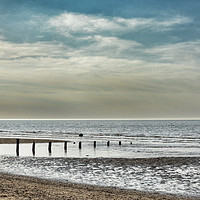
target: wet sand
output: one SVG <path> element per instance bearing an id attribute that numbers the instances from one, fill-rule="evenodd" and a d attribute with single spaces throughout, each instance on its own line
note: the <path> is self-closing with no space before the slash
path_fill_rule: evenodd
<path id="1" fill-rule="evenodd" d="M 41 143 L 47 143 L 51 141 L 54 142 L 60 142 L 62 141 L 54 140 L 50 140 L 46 139 L 48 140 L 42 139 L 20 139 L 20 143 L 34 143 L 32 142 Z M 16 143 L 16 139 L 18 138 L 0 138 L 0 144 L 14 144 Z"/>
<path id="2" fill-rule="evenodd" d="M 179 200 L 200 199 L 200 198 L 194 198 L 184 197 L 172 195 L 164 195 L 156 193 L 141 192 L 137 191 L 129 190 L 124 190 L 115 188 L 105 187 L 101 187 L 88 185 L 67 183 L 30 177 L 14 175 L 0 173 L 0 199 L 56 199 L 79 200 L 118 200 Z M 111 162 L 117 165 L 123 163 L 129 164 L 133 163 L 138 165 L 142 164 L 142 165 L 146 164 L 149 165 L 156 166 L 169 163 L 172 164 L 186 164 L 195 162 L 199 163 L 200 158 L 169 158 L 135 159 L 115 159 L 109 158 L 107 159 L 101 158 L 101 162 Z M 0 139 L 0 143 L 15 143 L 17 139 Z M 31 142 L 34 140 L 21 140 L 21 142 Z M 41 140 L 38 141 L 41 142 Z M 92 160 L 95 161 L 95 159 Z"/>
<path id="3" fill-rule="evenodd" d="M 49 181 L 36 178 L 21 176 L 12 175 L 6 174 L 0 174 L 0 199 L 53 199 L 80 200 L 188 200 L 192 198 L 181 197 L 169 195 L 153 194 L 144 192 L 140 192 L 129 190 L 124 190 L 105 187 L 91 186 L 78 184 L 55 182 L 57 181 Z"/>

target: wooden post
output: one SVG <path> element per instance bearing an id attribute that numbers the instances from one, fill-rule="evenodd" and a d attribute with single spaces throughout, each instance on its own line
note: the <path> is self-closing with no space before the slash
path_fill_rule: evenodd
<path id="1" fill-rule="evenodd" d="M 79 149 L 83 148 L 82 147 L 82 143 L 80 141 L 79 143 Z"/>
<path id="2" fill-rule="evenodd" d="M 52 152 L 51 148 L 52 146 L 52 142 L 49 142 L 48 149 L 50 155 Z"/>
<path id="3" fill-rule="evenodd" d="M 64 150 L 67 151 L 67 142 L 65 140 L 64 145 Z"/>
<path id="4" fill-rule="evenodd" d="M 94 148 L 96 148 L 96 141 L 94 141 Z"/>
<path id="5" fill-rule="evenodd" d="M 107 146 L 110 146 L 110 141 L 108 141 L 107 144 Z"/>
<path id="6" fill-rule="evenodd" d="M 16 139 L 16 155 L 19 156 L 19 139 Z"/>
<path id="7" fill-rule="evenodd" d="M 35 142 L 33 142 L 32 147 L 32 151 L 34 157 L 35 155 Z"/>
<path id="8" fill-rule="evenodd" d="M 119 145 L 121 145 L 121 141 L 119 141 Z"/>

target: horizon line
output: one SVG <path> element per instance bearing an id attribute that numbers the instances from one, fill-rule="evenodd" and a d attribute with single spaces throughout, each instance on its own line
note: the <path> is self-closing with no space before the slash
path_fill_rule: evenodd
<path id="1" fill-rule="evenodd" d="M 132 121 L 141 120 L 200 120 L 200 118 L 15 118 L 1 119 L 0 117 L 0 120 L 28 120 L 26 121 L 31 120 L 47 120 L 45 121 L 50 120 L 61 120 L 59 121 L 66 120 L 84 120 L 82 121 L 91 120 L 117 120 L 115 121 L 120 120 L 134 120 Z"/>

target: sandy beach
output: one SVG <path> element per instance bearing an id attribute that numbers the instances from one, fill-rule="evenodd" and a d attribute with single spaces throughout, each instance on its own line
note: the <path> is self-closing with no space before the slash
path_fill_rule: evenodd
<path id="1" fill-rule="evenodd" d="M 85 200 L 93 199 L 102 200 L 106 199 L 110 200 L 115 199 L 126 200 L 130 199 L 135 200 L 179 200 L 200 199 L 198 198 L 192 198 L 180 196 L 170 195 L 165 195 L 157 193 L 141 192 L 139 191 L 120 189 L 108 187 L 102 187 L 89 185 L 68 183 L 58 182 L 60 181 L 47 180 L 25 176 L 21 176 L 2 173 L 0 173 L 0 199 L 52 199 Z M 106 159 L 102 158 L 90 159 L 84 158 L 82 162 L 88 162 L 89 159 L 91 163 L 92 162 L 99 162 L 112 163 L 116 165 L 123 164 L 121 163 L 132 164 L 133 162 L 137 165 L 149 165 L 156 166 L 169 163 L 178 164 L 187 164 L 193 162 L 199 163 L 200 158 L 163 158 L 141 159 L 120 159 L 112 158 Z M 0 139 L 0 143 L 15 143 L 16 139 Z M 23 140 L 20 142 L 32 142 L 32 140 Z"/>
<path id="2" fill-rule="evenodd" d="M 125 190 L 102 187 L 68 183 L 63 183 L 54 181 L 44 180 L 36 178 L 21 176 L 12 175 L 6 174 L 0 174 L 0 199 L 56 199 L 79 200 L 110 200 L 188 200 L 193 198 L 180 197 L 169 195 L 153 194 L 144 192 L 140 192 L 128 190 Z"/>

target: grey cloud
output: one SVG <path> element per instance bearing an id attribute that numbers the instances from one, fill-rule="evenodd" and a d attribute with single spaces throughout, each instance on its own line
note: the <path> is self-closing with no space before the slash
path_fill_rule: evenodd
<path id="1" fill-rule="evenodd" d="M 118 33 L 129 30 L 134 31 L 134 30 L 146 28 L 155 31 L 160 31 L 169 29 L 177 25 L 189 23 L 190 19 L 179 16 L 167 20 L 145 19 L 108 18 L 103 16 L 83 15 L 71 13 L 64 13 L 64 14 L 51 18 L 43 29 L 48 32 L 55 31 L 66 38 L 61 41 L 56 40 L 19 43 L 4 40 L 0 40 L 0 68 L 1 116 L 6 117 L 6 109 L 8 116 L 23 117 L 66 117 L 127 117 L 168 116 L 172 113 L 179 116 L 184 108 L 188 106 L 188 114 L 196 113 L 199 106 L 200 96 L 195 94 L 199 92 L 199 72 L 197 67 L 199 63 L 199 41 L 158 46 L 153 48 L 147 48 L 145 45 L 133 40 L 122 39 Z M 189 106 L 187 102 L 191 102 Z"/>
<path id="2" fill-rule="evenodd" d="M 163 62 L 176 63 L 178 64 L 189 65 L 189 68 L 193 68 L 195 66 L 199 66 L 200 60 L 199 56 L 200 54 L 200 42 L 198 39 L 197 41 L 193 41 L 183 42 L 173 44 L 169 44 L 155 47 L 156 48 L 146 49 L 145 52 L 148 52 L 146 53 L 157 55 L 158 59 L 156 60 Z"/>

